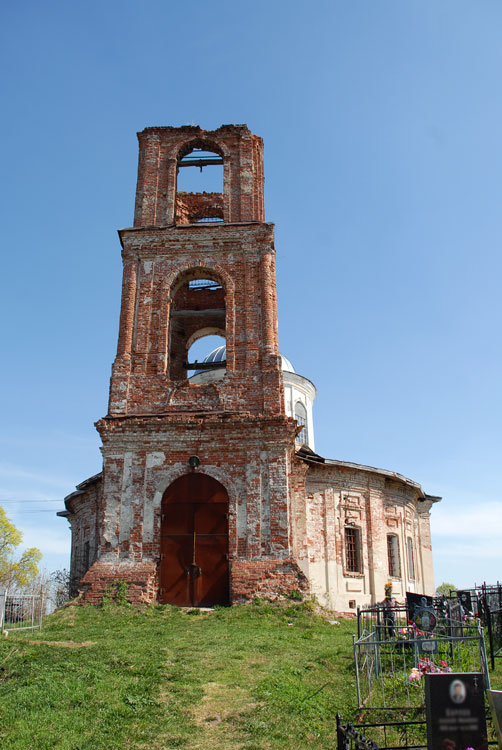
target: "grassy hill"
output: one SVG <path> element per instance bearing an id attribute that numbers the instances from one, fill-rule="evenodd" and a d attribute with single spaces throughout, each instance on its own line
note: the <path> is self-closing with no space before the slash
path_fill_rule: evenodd
<path id="1" fill-rule="evenodd" d="M 128 607 L 110 606 L 102 608 L 70 606 L 46 618 L 42 631 L 11 634 L 0 643 L 0 746 L 10 749 L 113 750 L 121 748 L 160 748 L 269 750 L 305 747 L 332 748 L 336 742 L 336 711 L 349 715 L 356 706 L 351 637 L 356 627 L 355 620 L 341 620 L 339 626 L 316 614 L 311 603 L 262 603 L 203 612 L 183 610 L 167 606 L 153 606 L 140 611 Z"/>
<path id="2" fill-rule="evenodd" d="M 356 714 L 355 684 L 351 636 L 357 627 L 353 618 L 331 625 L 327 615 L 317 613 L 311 602 L 258 603 L 203 612 L 156 605 L 139 611 L 127 606 L 108 605 L 101 608 L 70 606 L 46 618 L 42 631 L 12 633 L 0 642 L 0 747 L 9 750 L 116 750 L 129 749 L 168 750 L 181 747 L 190 750 L 288 750 L 300 747 L 326 749 L 336 747 L 336 712 L 349 719 Z M 491 677 L 493 688 L 502 688 L 502 658 Z"/>

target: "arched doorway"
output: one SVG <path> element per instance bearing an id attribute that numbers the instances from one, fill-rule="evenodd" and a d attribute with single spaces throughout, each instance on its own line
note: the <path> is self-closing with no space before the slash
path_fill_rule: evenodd
<path id="1" fill-rule="evenodd" d="M 161 510 L 161 550 L 159 602 L 180 606 L 208 606 L 229 604 L 228 523 L 228 495 L 223 485 L 208 475 L 192 473 L 180 477 L 168 487 L 163 496 Z"/>

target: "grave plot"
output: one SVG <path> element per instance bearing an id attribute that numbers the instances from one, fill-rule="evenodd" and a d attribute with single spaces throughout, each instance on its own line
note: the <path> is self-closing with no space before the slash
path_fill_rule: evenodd
<path id="1" fill-rule="evenodd" d="M 482 673 L 486 689 L 490 686 L 483 630 L 478 619 L 461 614 L 459 610 L 446 604 L 438 607 L 435 601 L 433 607 L 422 607 L 414 611 L 411 619 L 408 607 L 395 607 L 391 615 L 376 607 L 360 613 L 358 633 L 359 637 L 353 642 L 356 674 L 357 700 L 359 708 L 408 708 L 425 706 L 424 675 L 473 672 Z"/>

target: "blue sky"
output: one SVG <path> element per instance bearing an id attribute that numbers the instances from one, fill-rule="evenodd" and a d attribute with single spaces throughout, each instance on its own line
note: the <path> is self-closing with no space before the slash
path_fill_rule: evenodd
<path id="1" fill-rule="evenodd" d="M 252 4 L 222 1 L 181 4 L 148 0 L 74 3 L 46 1 L 6 5 L 2 12 L 0 55 L 2 59 L 3 271 L 0 281 L 4 340 L 0 468 L 0 500 L 29 543 L 42 548 L 48 570 L 68 565 L 69 537 L 66 522 L 53 516 L 75 484 L 100 470 L 99 440 L 92 423 L 106 413 L 110 366 L 115 354 L 121 283 L 120 245 L 115 230 L 132 224 L 137 163 L 136 132 L 147 126 L 195 124 L 211 129 L 225 123 L 245 123 L 265 140 L 266 218 L 276 224 L 280 348 L 318 388 L 315 416 L 316 448 L 322 455 L 395 470 L 421 483 L 427 493 L 444 496 L 432 515 L 436 578 L 464 586 L 502 576 L 502 501 L 499 488 L 501 445 L 501 145 L 502 4 L 495 1 L 454 0 L 256 1 Z"/>

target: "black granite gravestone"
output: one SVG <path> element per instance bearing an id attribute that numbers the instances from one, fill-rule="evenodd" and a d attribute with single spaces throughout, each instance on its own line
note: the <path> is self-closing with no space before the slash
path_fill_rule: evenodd
<path id="1" fill-rule="evenodd" d="M 432 610 L 433 604 L 433 597 L 410 592 L 406 592 L 406 602 L 408 613 L 408 619 L 413 622 L 416 610 L 427 608 Z"/>
<path id="2" fill-rule="evenodd" d="M 427 720 L 428 750 L 487 750 L 487 737 L 484 701 L 483 674 L 479 673 L 450 673 L 436 674 L 425 674 L 426 712 Z"/>

